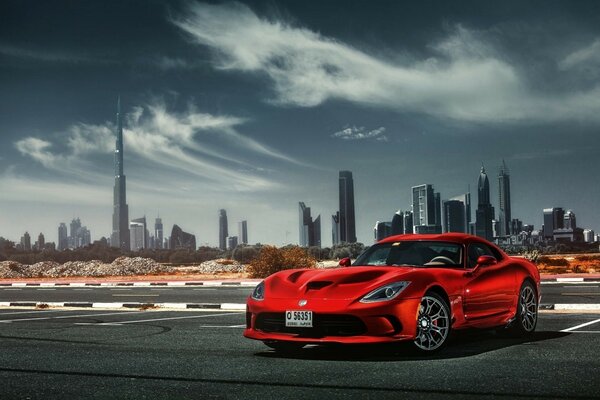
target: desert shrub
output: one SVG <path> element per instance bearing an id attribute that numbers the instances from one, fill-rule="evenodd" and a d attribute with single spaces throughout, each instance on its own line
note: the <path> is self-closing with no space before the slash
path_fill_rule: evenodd
<path id="1" fill-rule="evenodd" d="M 287 269 L 304 268 L 314 268 L 316 265 L 316 260 L 303 249 L 297 246 L 278 249 L 276 246 L 264 246 L 257 257 L 248 265 L 248 271 L 251 278 L 264 278 L 276 272 Z"/>
<path id="2" fill-rule="evenodd" d="M 232 258 L 242 263 L 249 263 L 253 260 L 259 255 L 260 251 L 260 247 L 256 246 L 238 245 L 233 251 Z"/>
<path id="3" fill-rule="evenodd" d="M 194 262 L 194 255 L 191 251 L 187 250 L 178 250 L 171 254 L 169 258 L 169 262 L 173 264 L 179 264 L 190 263 Z"/>
<path id="4" fill-rule="evenodd" d="M 563 258 L 553 258 L 545 256 L 540 256 L 538 259 L 538 263 L 543 264 L 550 266 L 569 266 L 569 262 L 567 259 Z"/>

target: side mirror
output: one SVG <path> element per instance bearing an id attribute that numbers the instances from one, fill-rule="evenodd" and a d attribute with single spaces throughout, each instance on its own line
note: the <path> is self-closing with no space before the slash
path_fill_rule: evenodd
<path id="1" fill-rule="evenodd" d="M 472 270 L 465 272 L 466 277 L 467 276 L 472 276 L 476 274 L 480 267 L 482 267 L 496 264 L 497 260 L 492 256 L 487 255 L 483 255 L 479 257 L 478 256 L 477 262 L 475 266 Z"/>
<path id="2" fill-rule="evenodd" d="M 351 259 L 348 257 L 344 258 L 342 258 L 339 262 L 339 266 L 342 267 L 347 267 L 351 265 Z"/>
<path id="3" fill-rule="evenodd" d="M 477 266 L 486 266 L 496 264 L 497 262 L 496 258 L 492 256 L 486 255 L 481 255 L 477 260 Z"/>

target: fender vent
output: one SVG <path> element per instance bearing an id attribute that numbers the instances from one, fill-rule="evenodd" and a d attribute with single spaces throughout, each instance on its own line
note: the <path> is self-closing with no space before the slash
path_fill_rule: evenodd
<path id="1" fill-rule="evenodd" d="M 307 290 L 318 290 L 323 288 L 324 287 L 331 285 L 333 282 L 329 281 L 311 281 L 306 284 Z"/>

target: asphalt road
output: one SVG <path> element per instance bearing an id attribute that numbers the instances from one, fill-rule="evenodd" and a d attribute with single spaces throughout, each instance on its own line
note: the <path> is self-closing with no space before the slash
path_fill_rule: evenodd
<path id="1" fill-rule="evenodd" d="M 11 287 L 0 288 L 0 302 L 13 301 L 62 302 L 134 302 L 159 303 L 165 302 L 174 303 L 244 303 L 252 291 L 252 287 L 203 287 L 162 287 L 158 288 L 148 287 L 87 287 L 83 288 L 63 287 L 46 288 L 42 287 Z M 579 283 L 575 284 L 542 284 L 542 303 L 548 304 L 561 303 L 600 303 L 600 283 Z"/>
<path id="2" fill-rule="evenodd" d="M 96 398 L 159 399 L 268 399 L 429 398 L 444 399 L 496 397 L 513 399 L 528 398 L 600 398 L 600 383 L 597 374 L 600 369 L 600 314 L 571 315 L 554 313 L 541 313 L 536 335 L 529 341 L 508 338 L 489 331 L 464 332 L 454 337 L 447 348 L 437 355 L 425 358 L 409 353 L 404 346 L 309 347 L 291 355 L 277 354 L 262 344 L 242 337 L 244 313 L 207 312 L 59 310 L 24 310 L 0 309 L 0 399 Z M 575 328 L 588 321 L 593 324 Z"/>

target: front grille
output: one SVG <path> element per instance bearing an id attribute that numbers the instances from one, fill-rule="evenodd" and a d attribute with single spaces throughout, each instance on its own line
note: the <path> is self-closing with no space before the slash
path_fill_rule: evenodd
<path id="1" fill-rule="evenodd" d="M 262 313 L 257 315 L 255 325 L 255 329 L 266 332 L 295 334 L 302 337 L 310 337 L 315 338 L 327 336 L 351 336 L 364 334 L 367 329 L 362 320 L 357 317 L 351 315 L 321 314 L 313 313 L 313 328 L 285 327 L 285 317 L 284 313 Z"/>

